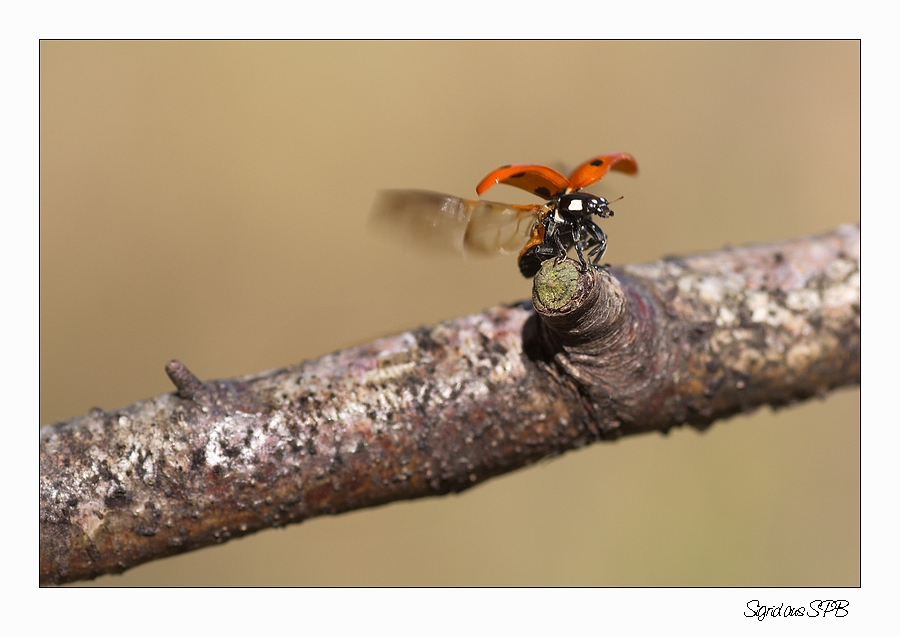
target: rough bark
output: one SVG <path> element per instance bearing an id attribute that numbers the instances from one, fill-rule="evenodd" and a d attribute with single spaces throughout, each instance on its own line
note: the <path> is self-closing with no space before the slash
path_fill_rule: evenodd
<path id="1" fill-rule="evenodd" d="M 836 387 L 860 383 L 859 227 L 844 226 L 826 235 L 583 273 L 571 262 L 548 262 L 536 278 L 533 303 L 521 303 L 405 333 L 294 366 L 236 379 L 201 382 L 183 364 L 172 360 L 166 371 L 179 391 L 108 412 L 97 409 L 83 417 L 43 427 L 40 434 L 40 579 L 44 585 L 86 579 L 270 527 L 393 501 L 460 491 L 488 478 L 595 441 L 686 424 L 702 428 L 719 419 L 766 404 L 778 406 L 821 395 Z"/>

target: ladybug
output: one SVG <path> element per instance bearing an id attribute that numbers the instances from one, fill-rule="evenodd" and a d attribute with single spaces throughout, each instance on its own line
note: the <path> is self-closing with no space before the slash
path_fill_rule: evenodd
<path id="1" fill-rule="evenodd" d="M 609 218 L 614 214 L 605 198 L 578 191 L 601 179 L 610 169 L 634 175 L 637 171 L 636 160 L 626 152 L 595 156 L 576 168 L 568 178 L 548 167 L 539 165 L 507 165 L 492 171 L 475 188 L 479 196 L 495 185 L 501 183 L 518 187 L 546 199 L 544 204 L 518 205 L 462 198 L 425 191 L 409 190 L 390 190 L 380 192 L 373 209 L 373 218 L 390 224 L 393 229 L 405 227 L 414 239 L 435 246 L 443 245 L 470 253 L 489 255 L 517 251 L 520 272 L 529 279 L 535 275 L 545 260 L 564 257 L 573 246 L 583 268 L 588 267 L 584 252 L 596 268 L 607 247 L 607 236 L 591 217 Z"/>

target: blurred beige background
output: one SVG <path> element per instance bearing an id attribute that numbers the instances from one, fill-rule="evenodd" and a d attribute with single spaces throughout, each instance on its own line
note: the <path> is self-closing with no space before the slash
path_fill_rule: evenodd
<path id="1" fill-rule="evenodd" d="M 603 226 L 611 238 L 605 261 L 622 263 L 813 233 L 860 220 L 860 48 L 858 42 L 41 42 L 41 276 L 40 423 L 45 424 L 173 391 L 162 366 L 176 356 L 203 378 L 229 377 L 284 366 L 391 334 L 530 296 L 530 283 L 518 274 L 514 258 L 476 260 L 409 252 L 367 228 L 368 209 L 378 188 L 421 188 L 468 196 L 485 173 L 507 162 L 576 165 L 596 153 L 628 150 L 641 164 L 638 178 L 610 174 L 595 191 L 610 198 L 626 196 Z M 846 388 L 823 400 L 717 423 L 705 435 L 686 429 L 600 444 L 485 483 L 457 496 L 401 503 L 312 521 L 144 565 L 96 585 L 858 585 L 860 581 L 859 390 Z M 521 201 L 529 195 L 499 186 L 490 198 Z"/>

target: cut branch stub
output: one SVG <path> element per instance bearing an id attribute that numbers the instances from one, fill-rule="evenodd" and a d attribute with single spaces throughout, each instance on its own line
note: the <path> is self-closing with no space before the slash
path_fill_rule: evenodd
<path id="1" fill-rule="evenodd" d="M 648 264 L 580 271 L 576 263 L 547 261 L 535 281 L 534 306 L 541 319 L 540 346 L 559 372 L 577 387 L 604 438 L 686 424 L 702 428 L 715 420 L 767 404 L 777 407 L 827 392 L 836 387 L 860 382 L 859 227 L 846 226 L 816 238 L 745 247 Z M 577 283 L 560 270 L 578 270 Z"/>
<path id="2" fill-rule="evenodd" d="M 551 315 L 564 309 L 578 292 L 583 292 L 587 277 L 580 277 L 580 272 L 574 261 L 567 259 L 560 261 L 552 259 L 544 261 L 533 282 L 533 303 L 544 310 L 543 314 Z"/>
<path id="3" fill-rule="evenodd" d="M 636 279 L 620 274 L 621 281 L 606 270 L 587 267 L 582 271 L 576 262 L 567 259 L 559 263 L 546 261 L 535 280 L 533 302 L 536 311 L 542 320 L 541 345 L 554 361 L 562 375 L 571 379 L 585 397 L 599 435 L 604 438 L 614 438 L 633 431 L 646 417 L 641 407 L 658 395 L 669 373 L 669 358 L 660 343 L 664 322 L 661 304 L 649 288 Z M 553 304 L 549 308 L 546 299 Z"/>

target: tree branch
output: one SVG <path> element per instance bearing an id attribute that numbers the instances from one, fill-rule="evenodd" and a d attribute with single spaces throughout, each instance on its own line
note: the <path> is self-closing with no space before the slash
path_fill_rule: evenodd
<path id="1" fill-rule="evenodd" d="M 485 479 L 596 441 L 687 424 L 703 429 L 715 420 L 764 405 L 782 406 L 860 381 L 859 227 L 846 226 L 820 236 L 584 273 L 571 261 L 545 263 L 535 282 L 533 302 L 504 307 L 381 340 L 295 366 L 234 379 L 202 382 L 175 360 L 165 368 L 178 391 L 109 412 L 96 409 L 84 417 L 43 427 L 40 434 L 40 579 L 43 585 L 91 578 L 270 527 L 393 501 L 461 491 Z"/>

